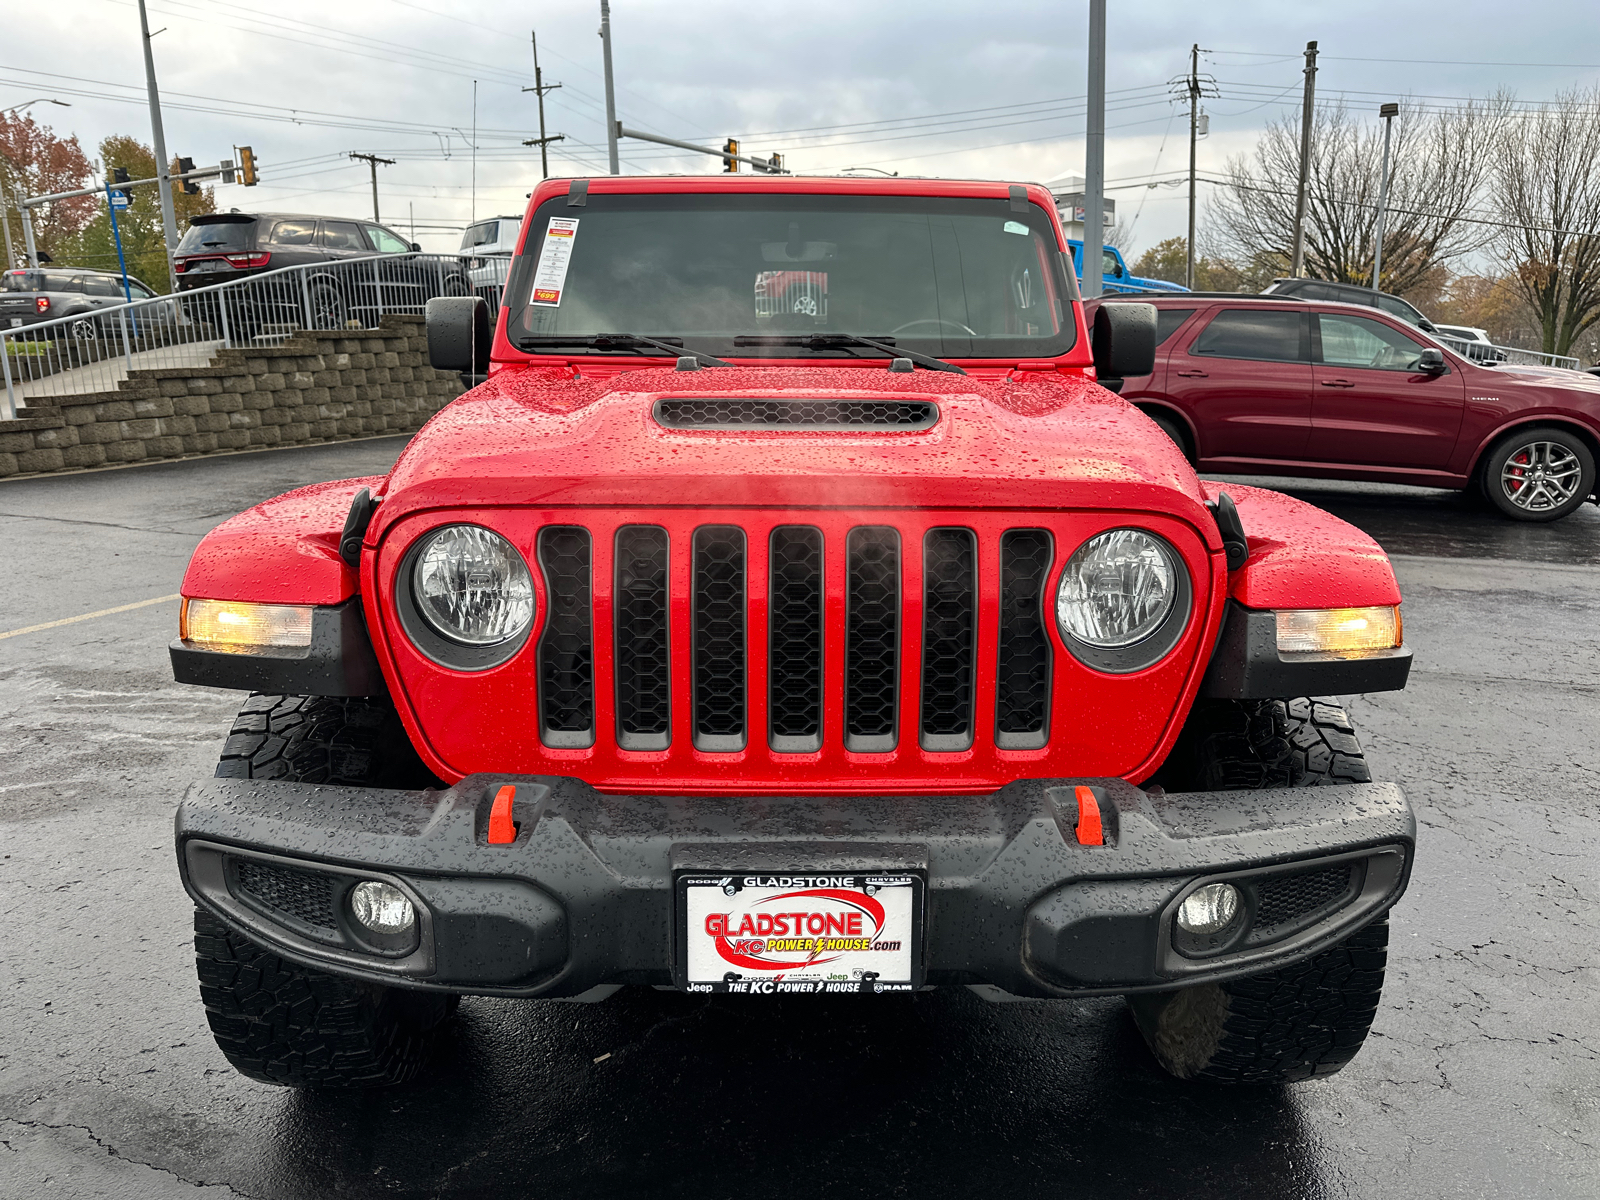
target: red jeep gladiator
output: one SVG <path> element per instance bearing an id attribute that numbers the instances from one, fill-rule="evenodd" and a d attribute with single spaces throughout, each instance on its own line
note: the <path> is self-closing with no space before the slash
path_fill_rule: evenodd
<path id="1" fill-rule="evenodd" d="M 629 984 L 707 993 L 877 996 L 961 984 L 994 1001 L 1124 995 L 1156 1058 L 1178 1077 L 1261 1084 L 1329 1074 L 1354 1057 L 1377 1009 L 1386 960 L 1387 916 L 1410 876 L 1415 820 L 1399 787 L 1372 781 L 1345 711 L 1309 697 L 1402 688 L 1409 669 L 1392 566 L 1371 538 L 1312 507 L 1269 491 L 1204 483 L 1159 426 L 1114 393 L 1121 379 L 1150 372 L 1157 322 L 1147 304 L 1104 305 L 1087 325 L 1051 194 L 1042 186 L 900 178 L 614 178 L 543 181 L 533 194 L 498 316 L 470 296 L 428 302 L 431 361 L 483 381 L 430 420 L 386 476 L 316 484 L 254 507 L 209 533 L 189 564 L 173 665 L 178 681 L 250 691 L 212 779 L 191 786 L 176 815 L 177 862 L 194 903 L 200 992 L 222 1053 L 251 1078 L 304 1087 L 383 1085 L 414 1077 L 461 994 L 594 1002 Z M 802 280 L 823 303 L 770 303 L 773 279 Z"/>

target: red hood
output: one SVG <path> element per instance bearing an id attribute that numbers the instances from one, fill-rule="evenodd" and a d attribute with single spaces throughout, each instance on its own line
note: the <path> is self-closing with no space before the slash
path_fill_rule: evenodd
<path id="1" fill-rule="evenodd" d="M 1216 542 L 1214 525 L 1203 513 L 1204 494 L 1191 467 L 1167 437 L 1137 409 L 1084 378 L 1050 371 L 994 371 L 968 375 L 812 365 L 707 369 L 691 373 L 662 368 L 622 370 L 596 364 L 589 378 L 564 367 L 504 370 L 444 409 L 415 437 L 389 476 L 375 534 L 407 513 L 437 508 L 502 505 L 585 506 L 643 505 L 849 507 L 1083 508 L 1161 511 L 1186 518 Z M 651 416 L 655 400 L 665 396 L 929 399 L 940 405 L 940 418 L 932 428 L 917 432 L 720 431 L 664 429 Z"/>

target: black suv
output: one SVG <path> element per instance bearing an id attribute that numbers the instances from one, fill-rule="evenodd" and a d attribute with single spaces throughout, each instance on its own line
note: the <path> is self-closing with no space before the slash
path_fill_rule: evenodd
<path id="1" fill-rule="evenodd" d="M 1265 289 L 1263 294 L 1290 296 L 1299 301 L 1348 303 L 1374 307 L 1426 332 L 1435 333 L 1435 325 L 1412 305 L 1398 297 L 1356 285 L 1300 278 L 1277 278 Z"/>
<path id="2" fill-rule="evenodd" d="M 288 276 L 280 275 L 230 296 L 225 312 L 232 333 L 251 337 L 268 325 L 286 323 L 317 328 L 342 328 L 358 311 L 365 319 L 387 311 L 420 311 L 428 299 L 441 295 L 470 295 L 472 282 L 465 263 L 418 255 L 421 247 L 376 222 L 302 214 L 229 212 L 195 216 L 173 256 L 179 293 L 295 267 L 308 268 Z M 218 324 L 221 305 L 211 299 L 185 304 L 192 317 Z M 379 256 L 394 256 L 390 263 L 358 263 Z"/>
<path id="3" fill-rule="evenodd" d="M 129 276 L 125 295 L 121 273 L 74 267 L 53 266 L 41 268 L 12 270 L 0 273 L 0 328 L 18 328 L 68 317 L 81 318 L 56 329 L 81 341 L 113 335 L 117 327 L 117 318 L 97 315 L 99 311 L 125 304 L 128 298 L 137 301 L 153 298 L 154 292 L 135 277 Z M 152 321 L 164 325 L 176 324 L 175 306 L 170 303 L 142 307 L 135 319 L 135 333 L 139 321 Z"/>

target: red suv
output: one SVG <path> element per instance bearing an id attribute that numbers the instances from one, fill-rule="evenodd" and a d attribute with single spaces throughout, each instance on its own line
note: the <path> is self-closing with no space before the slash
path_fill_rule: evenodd
<path id="1" fill-rule="evenodd" d="M 1349 304 L 1246 296 L 1138 296 L 1158 309 L 1158 349 L 1152 374 L 1123 380 L 1120 392 L 1164 428 L 1202 470 L 1370 480 L 1459 489 L 1475 486 L 1509 518 L 1549 522 L 1565 516 L 1594 496 L 1600 439 L 1600 382 L 1576 372 L 1558 382 L 1547 375 L 1475 364 L 1384 312 Z"/>

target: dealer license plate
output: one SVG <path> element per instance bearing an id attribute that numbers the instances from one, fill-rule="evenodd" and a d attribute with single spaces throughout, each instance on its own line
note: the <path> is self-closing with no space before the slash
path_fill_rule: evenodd
<path id="1" fill-rule="evenodd" d="M 19 327 L 22 326 L 24 322 L 22 318 L 12 317 L 9 322 L 11 328 Z"/>
<path id="2" fill-rule="evenodd" d="M 921 983 L 921 942 L 924 880 L 915 872 L 851 873 L 798 872 L 794 873 L 682 873 L 676 878 L 680 936 L 675 973 L 680 987 L 692 992 L 765 993 L 879 993 L 911 990 Z"/>
<path id="3" fill-rule="evenodd" d="M 189 267 L 186 273 L 192 274 L 221 272 L 229 269 L 228 264 L 215 260 L 204 260 Z"/>

